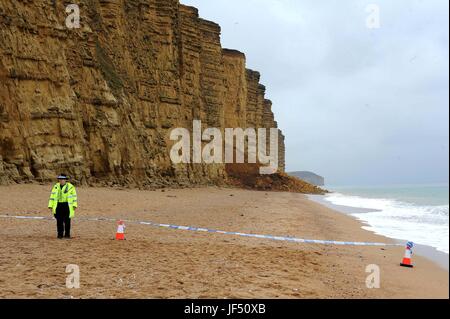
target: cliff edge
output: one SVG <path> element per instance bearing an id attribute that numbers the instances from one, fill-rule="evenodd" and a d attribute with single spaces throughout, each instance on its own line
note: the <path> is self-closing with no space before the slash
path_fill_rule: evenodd
<path id="1" fill-rule="evenodd" d="M 0 1 L 0 184 L 53 180 L 58 173 L 67 172 L 77 183 L 95 185 L 164 186 L 168 185 L 219 184 L 227 181 L 226 164 L 173 164 L 169 158 L 170 130 L 176 127 L 192 128 L 192 120 L 201 120 L 205 127 L 237 127 L 272 128 L 277 126 L 272 110 L 272 103 L 265 98 L 265 87 L 260 85 L 260 73 L 246 69 L 245 55 L 239 51 L 223 49 L 220 42 L 220 26 L 199 17 L 197 9 L 180 4 L 178 0 L 78 0 L 81 18 L 81 28 L 69 30 L 65 24 L 67 15 L 63 1 Z M 280 132 L 279 139 L 280 171 L 284 172 L 284 137 Z"/>

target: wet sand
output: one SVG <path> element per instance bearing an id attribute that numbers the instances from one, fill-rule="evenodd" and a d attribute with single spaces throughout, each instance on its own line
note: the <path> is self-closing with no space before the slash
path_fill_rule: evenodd
<path id="1" fill-rule="evenodd" d="M 414 243 L 414 248 L 413 250 L 415 254 L 425 257 L 431 260 L 443 268 L 449 271 L 449 255 L 444 252 L 440 251 L 433 247 L 425 245 Z M 367 213 L 376 211 L 377 210 L 369 209 L 359 208 L 337 205 L 335 205 L 325 200 L 323 195 L 308 195 L 308 198 L 322 205 L 345 214 L 352 215 L 352 214 Z M 394 237 L 395 242 L 401 244 L 406 244 L 407 241 L 395 238 Z M 362 224 L 366 226 L 370 226 L 365 223 L 361 221 Z"/>
<path id="2" fill-rule="evenodd" d="M 133 224 L 126 225 L 126 241 L 113 241 L 116 229 L 115 222 L 73 220 L 72 240 L 56 240 L 56 221 L 0 218 L 0 298 L 448 298 L 449 273 L 424 257 L 414 256 L 415 269 L 399 267 L 404 251 L 403 247 L 368 247 L 311 245 L 209 233 L 193 232 Z M 328 240 L 392 242 L 391 240 L 361 229 L 361 223 L 350 217 L 314 202 L 299 194 L 263 192 L 221 188 L 209 188 L 156 191 L 123 190 L 103 188 L 78 188 L 80 209 L 76 213 L 78 218 L 95 217 L 119 218 L 218 229 L 222 230 Z M 30 185 L 0 186 L 0 215 L 50 216 L 46 207 L 51 186 Z M 366 285 L 366 267 L 371 264 L 379 265 L 381 272 L 381 288 L 369 290 Z M 68 263 L 80 266 L 81 289 L 66 289 L 66 271 Z"/>

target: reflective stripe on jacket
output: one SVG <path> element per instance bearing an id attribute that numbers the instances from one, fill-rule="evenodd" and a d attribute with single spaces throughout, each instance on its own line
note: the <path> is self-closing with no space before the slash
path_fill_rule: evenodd
<path id="1" fill-rule="evenodd" d="M 63 187 L 57 182 L 53 187 L 51 191 L 48 207 L 52 208 L 53 214 L 56 214 L 56 210 L 58 203 L 68 203 L 70 211 L 70 218 L 73 218 L 75 213 L 74 208 L 78 207 L 77 206 L 77 195 L 75 187 L 70 183 L 66 183 Z"/>

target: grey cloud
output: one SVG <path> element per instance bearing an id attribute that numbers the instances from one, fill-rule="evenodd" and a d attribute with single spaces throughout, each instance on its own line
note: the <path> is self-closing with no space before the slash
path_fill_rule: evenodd
<path id="1" fill-rule="evenodd" d="M 183 0 L 181 2 L 198 7 L 201 16 L 219 23 L 222 27 L 222 46 L 238 49 L 246 53 L 248 66 L 261 72 L 268 96 L 274 103 L 274 111 L 280 125 L 287 137 L 287 170 L 312 170 L 325 176 L 330 184 L 371 184 L 448 182 L 449 147 L 448 38 L 449 21 L 448 12 L 449 2 L 440 0 L 385 0 L 381 1 L 337 0 L 310 1 L 278 0 Z M 377 3 L 381 10 L 381 29 L 368 29 L 365 24 L 368 13 L 364 10 L 369 3 Z"/>

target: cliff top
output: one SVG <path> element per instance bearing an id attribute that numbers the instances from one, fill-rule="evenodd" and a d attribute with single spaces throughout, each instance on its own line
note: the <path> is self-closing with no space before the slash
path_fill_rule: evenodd
<path id="1" fill-rule="evenodd" d="M 245 53 L 242 52 L 234 49 L 223 48 L 222 51 L 223 55 L 227 56 L 243 58 L 244 59 L 246 59 L 246 57 Z"/>

